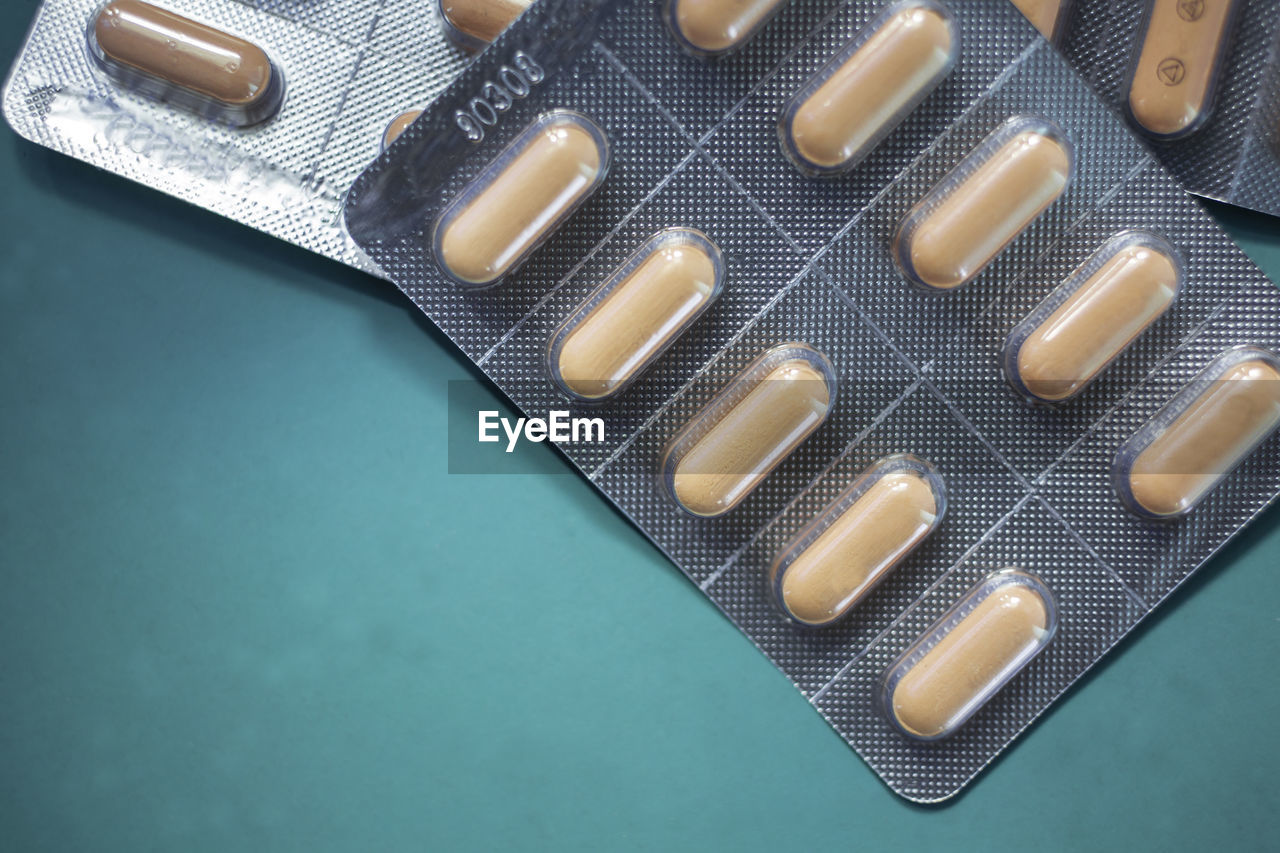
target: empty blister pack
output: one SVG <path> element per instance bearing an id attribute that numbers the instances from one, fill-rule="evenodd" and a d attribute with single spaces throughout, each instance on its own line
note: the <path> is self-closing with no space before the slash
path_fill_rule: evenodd
<path id="1" fill-rule="evenodd" d="M 344 215 L 352 237 L 519 407 L 535 417 L 557 408 L 604 421 L 604 439 L 558 446 L 783 672 L 894 791 L 919 802 L 951 797 L 1173 589 L 1280 492 L 1280 448 L 1260 392 L 1254 428 L 1212 460 L 1221 468 L 1192 511 L 1171 522 L 1133 511 L 1114 486 L 1168 423 L 1205 382 L 1194 378 L 1225 351 L 1275 352 L 1280 343 L 1280 295 L 1012 5 L 965 0 L 796 0 L 715 59 L 685 43 L 667 7 L 650 0 L 543 0 L 498 38 L 353 185 Z M 562 375 L 563 341 L 628 281 L 670 228 L 694 235 L 691 258 L 665 262 L 635 329 L 599 339 L 599 375 Z M 917 78 L 880 94 L 877 127 L 850 122 L 835 84 L 811 106 L 819 117 L 832 104 L 828 170 L 787 137 L 798 107 L 840 77 L 855 79 L 903 58 Z M 520 235 L 496 254 L 512 261 L 476 287 L 450 272 L 436 236 L 480 186 L 512 198 L 493 209 L 493 232 Z M 534 133 L 544 146 L 570 146 L 578 169 L 550 170 L 538 204 L 506 170 Z M 878 37 L 889 22 L 923 27 L 928 39 Z M 1251 377 L 1265 382 L 1272 363 L 1261 357 Z M 1116 295 L 1137 280 L 1148 299 Z M 1128 322 L 1096 322 L 1129 309 Z"/>
<path id="2" fill-rule="evenodd" d="M 1144 136 L 1167 168 L 1193 193 L 1280 216 L 1280 6 L 1273 0 L 1074 0 L 1062 26 L 1058 43 L 1070 62 L 1103 98 L 1123 114 L 1134 129 Z"/>
<path id="3" fill-rule="evenodd" d="M 1280 295 L 1010 4 L 801 0 L 760 14 L 724 51 L 690 45 L 676 5 L 646 0 L 543 0 L 494 42 L 354 184 L 345 210 L 349 232 L 416 304 L 529 415 L 562 409 L 604 421 L 604 439 L 558 446 L 784 673 L 897 793 L 919 801 L 949 798 L 1227 539 L 1280 493 L 1280 454 L 1261 392 L 1256 427 L 1215 459 L 1222 469 L 1184 518 L 1160 521 L 1134 511 L 1113 485 L 1175 415 L 1222 351 L 1274 352 L 1280 344 Z M 440 251 L 439 234 L 480 188 L 510 195 L 488 215 L 493 234 L 513 234 L 469 260 L 504 259 L 498 274 L 462 281 Z M 561 368 L 566 334 L 647 288 L 657 296 L 631 303 L 636 329 L 617 322 L 577 364 L 605 365 L 593 376 Z M 873 79 L 898 60 L 916 77 L 880 93 L 873 120 L 841 110 L 843 79 Z M 534 199 L 508 165 L 536 147 L 569 151 Z M 638 273 L 673 229 L 687 237 L 648 275 Z M 793 137 L 799 107 L 812 108 L 804 141 Z M 731 4 L 695 3 L 701 25 Z M 1138 313 L 1124 323 L 1096 323 L 1119 309 Z M 1138 279 L 1149 299 L 1116 295 Z M 1270 360 L 1248 376 L 1265 383 Z"/>
<path id="4" fill-rule="evenodd" d="M 38 11 L 3 91 L 3 110 L 10 125 L 24 137 L 334 259 L 378 273 L 342 230 L 340 213 L 344 191 L 379 149 L 397 116 L 426 102 L 464 66 L 468 55 L 448 41 L 434 5 L 413 0 L 85 0 L 47 0 Z"/>

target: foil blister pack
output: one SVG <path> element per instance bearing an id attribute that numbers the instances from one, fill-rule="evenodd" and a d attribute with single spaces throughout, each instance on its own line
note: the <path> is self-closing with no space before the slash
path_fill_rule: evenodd
<path id="1" fill-rule="evenodd" d="M 344 212 L 350 235 L 386 273 L 526 414 L 562 409 L 605 421 L 604 441 L 558 446 L 770 659 L 896 793 L 922 803 L 952 797 L 1183 580 L 1280 493 L 1280 443 L 1271 435 L 1220 481 L 1145 451 L 1193 433 L 1179 389 L 1248 388 L 1258 396 L 1244 405 L 1264 439 L 1280 417 L 1268 352 L 1280 346 L 1280 295 L 1012 5 L 981 2 L 790 2 L 731 51 L 702 31 L 692 51 L 679 0 L 543 0 L 506 31 L 354 183 Z M 901 79 L 869 124 L 800 140 L 799 92 L 818 92 L 837 75 L 884 72 L 841 65 L 897 21 L 915 22 L 935 45 L 916 52 L 929 67 Z M 1150 485 L 1150 474 L 1203 502 L 1173 520 L 1152 520 L 1125 507 L 1114 484 Z M 1038 374 L 1032 346 L 1053 352 L 1048 326 L 1087 331 L 1093 356 L 1075 377 Z M 1243 385 L 1199 373 L 1236 347 L 1233 364 L 1256 368 Z M 594 361 L 565 355 L 577 333 L 597 342 Z M 668 325 L 651 321 L 645 291 L 671 304 Z M 1146 294 L 1131 314 L 1096 307 L 1134 292 Z M 572 363 L 614 364 L 608 376 L 573 375 Z M 955 677 L 955 655 L 971 661 L 979 681 Z M 1245 455 L 1252 432 L 1232 446 Z"/>
<path id="2" fill-rule="evenodd" d="M 1192 193 L 1280 216 L 1280 5 L 1273 0 L 1073 0 L 1062 21 L 1057 40 L 1065 56 L 1101 97 L 1125 116 L 1131 126 L 1145 137 L 1162 162 Z"/>
<path id="3" fill-rule="evenodd" d="M 329 257 L 377 274 L 377 270 L 343 232 L 340 215 L 344 191 L 378 151 L 387 122 L 407 108 L 425 103 L 461 69 L 469 57 L 445 37 L 434 5 L 406 0 L 163 0 L 155 6 L 97 0 L 48 0 L 40 8 L 4 88 L 3 109 L 10 126 L 26 138 Z M 174 55 L 216 57 L 221 80 L 211 87 L 208 73 L 180 87 L 114 57 L 116 50 L 140 49 L 163 68 L 182 69 Z M 266 93 L 245 76 L 265 54 L 271 66 Z M 182 16 L 158 22 L 140 40 L 133 20 L 156 13 Z M 263 102 L 262 110 L 240 108 L 243 101 Z M 240 81 L 241 93 L 226 90 Z"/>

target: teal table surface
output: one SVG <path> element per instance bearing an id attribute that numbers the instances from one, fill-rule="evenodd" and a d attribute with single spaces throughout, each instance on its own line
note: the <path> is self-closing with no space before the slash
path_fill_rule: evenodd
<path id="1" fill-rule="evenodd" d="M 580 476 L 448 475 L 445 432 L 448 381 L 478 376 L 464 357 L 389 285 L 29 143 L 0 131 L 0 272 L 0 850 L 131 851 L 706 848 L 761 849 L 1262 849 L 1275 842 L 1280 702 L 1280 508 L 1272 508 L 1179 591 L 959 798 L 940 808 L 918 808 L 892 795 L 758 651 Z M 1211 209 L 1264 271 L 1280 280 L 1280 221 L 1213 204 Z M 37 3 L 23 0 L 0 9 L 0 58 L 9 63 Z"/>

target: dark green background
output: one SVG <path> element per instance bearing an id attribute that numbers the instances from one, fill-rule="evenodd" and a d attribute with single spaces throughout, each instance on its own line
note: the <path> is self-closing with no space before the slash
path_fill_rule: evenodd
<path id="1" fill-rule="evenodd" d="M 448 476 L 445 443 L 447 380 L 472 377 L 470 365 L 390 286 L 20 140 L 0 131 L 0 229 L 4 242 L 0 324 L 0 848 L 18 850 L 337 850 L 732 846 L 736 849 L 926 847 L 1252 849 L 1274 842 L 1280 696 L 1280 534 L 1274 509 L 1231 545 L 956 802 L 936 810 L 912 807 L 889 792 L 764 658 L 642 537 L 577 476 Z M 1280 221 L 1216 206 L 1212 208 L 1264 270 L 1280 279 Z M 0 10 L 0 62 L 11 59 L 37 2 L 24 0 Z"/>

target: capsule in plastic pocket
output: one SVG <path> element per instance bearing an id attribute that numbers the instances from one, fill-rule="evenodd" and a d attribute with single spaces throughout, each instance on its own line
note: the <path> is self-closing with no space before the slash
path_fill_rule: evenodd
<path id="1" fill-rule="evenodd" d="M 260 46 L 240 37 L 141 0 L 112 0 L 99 7 L 91 20 L 88 32 L 89 53 L 97 65 L 121 86 L 155 99 L 237 127 L 248 127 L 275 116 L 284 101 L 285 85 L 282 73 Z"/>
<path id="2" fill-rule="evenodd" d="M 950 72 L 960 51 L 958 32 L 949 9 L 934 0 L 904 0 L 885 9 L 848 42 L 784 104 L 779 123 L 779 133 L 782 150 L 801 172 L 810 175 L 832 175 L 851 169 L 905 118 Z"/>
<path id="3" fill-rule="evenodd" d="M 1074 148 L 1059 126 L 1045 119 L 1029 116 L 1015 116 L 996 129 L 939 182 L 902 220 L 893 238 L 893 254 L 900 269 L 911 282 L 931 290 L 947 291 L 968 283 L 1062 195 L 1070 180 L 1074 166 Z"/>
<path id="4" fill-rule="evenodd" d="M 478 51 L 495 39 L 531 5 L 532 0 L 435 0 L 444 33 L 457 45 L 467 51 Z"/>
<path id="5" fill-rule="evenodd" d="M 785 5 L 786 0 L 665 0 L 664 17 L 670 30 L 683 49 L 697 56 L 714 57 L 730 53 L 742 47 Z"/>
<path id="6" fill-rule="evenodd" d="M 1119 448 L 1112 467 L 1113 483 L 1121 501 L 1133 514 L 1152 519 L 1172 519 L 1189 513 L 1257 447 L 1280 427 L 1280 357 L 1266 349 L 1243 345 L 1224 352 L 1190 382 Z"/>
<path id="7" fill-rule="evenodd" d="M 551 338 L 548 350 L 548 367 L 555 382 L 566 394 L 583 401 L 601 401 L 619 394 L 691 326 L 720 295 L 725 275 L 720 249 L 701 232 L 691 228 L 672 228 L 654 234 L 572 313 Z"/>
<path id="8" fill-rule="evenodd" d="M 732 510 L 825 421 L 837 395 L 837 379 L 827 358 L 806 343 L 785 343 L 765 351 L 735 378 L 672 439 L 662 457 L 661 481 L 669 496 L 685 511 L 698 517 L 717 517 Z"/>
<path id="9" fill-rule="evenodd" d="M 1173 247 L 1159 235 L 1144 231 L 1127 231 L 1113 237 L 1010 331 L 1002 351 L 1002 366 L 1006 377 L 1016 391 L 1034 402 L 1061 403 L 1077 395 L 1173 305 L 1182 284 L 1182 265 Z"/>
<path id="10" fill-rule="evenodd" d="M 1142 131 L 1155 139 L 1174 139 L 1195 133 L 1209 117 L 1234 24 L 1237 0 L 1152 0 L 1130 69 L 1126 110 L 1133 123 Z M 1274 6 L 1268 14 L 1277 14 Z"/>
<path id="11" fill-rule="evenodd" d="M 851 485 L 788 543 L 771 564 L 770 587 L 783 612 L 796 623 L 811 627 L 828 626 L 844 617 L 938 527 L 945 513 L 946 495 L 942 479 L 932 464 L 910 454 L 897 454 L 883 458 L 860 474 Z"/>
<path id="12" fill-rule="evenodd" d="M 587 117 L 574 111 L 560 110 L 540 115 L 480 172 L 441 213 L 434 228 L 433 246 L 435 257 L 442 271 L 456 282 L 469 287 L 488 287 L 512 272 L 582 204 L 599 188 L 606 176 L 610 160 L 610 144 L 603 130 Z"/>
<path id="13" fill-rule="evenodd" d="M 381 148 L 384 152 L 422 113 L 422 109 L 414 108 L 397 114 L 387 125 L 381 139 Z"/>
<path id="14" fill-rule="evenodd" d="M 1056 43 L 1063 30 L 1067 18 L 1070 12 L 1071 0 L 1011 0 L 1014 4 L 1040 33 L 1046 39 L 1052 43 Z"/>
<path id="15" fill-rule="evenodd" d="M 1056 632 L 1057 614 L 1053 594 L 1038 577 L 1011 567 L 989 575 L 945 612 L 887 669 L 881 683 L 880 703 L 890 722 L 903 733 L 918 740 L 936 740 L 954 733 L 1045 648 Z"/>

